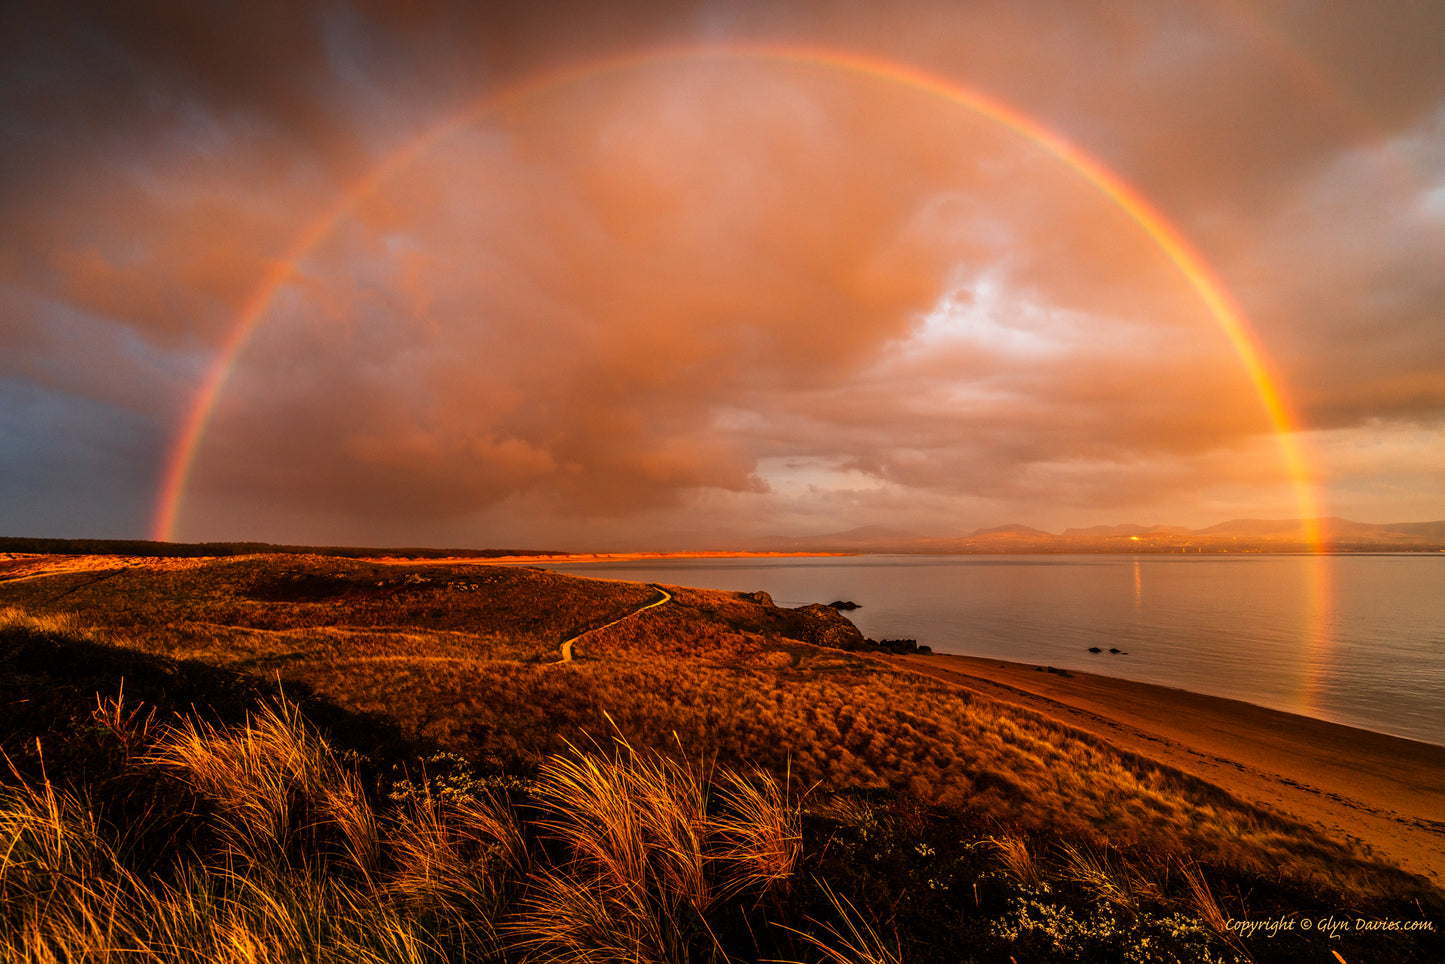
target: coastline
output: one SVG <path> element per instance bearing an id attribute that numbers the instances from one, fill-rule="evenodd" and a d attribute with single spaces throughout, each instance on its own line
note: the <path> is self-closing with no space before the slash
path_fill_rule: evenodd
<path id="1" fill-rule="evenodd" d="M 992 699 L 1018 705 L 1105 740 L 1120 749 L 1211 782 L 1236 797 L 1319 827 L 1337 838 L 1355 840 L 1374 853 L 1445 889 L 1445 747 L 1368 731 L 1228 699 L 1084 672 L 1051 673 L 1036 665 L 949 654 L 875 656 L 880 662 L 963 687 Z"/>
<path id="2" fill-rule="evenodd" d="M 441 558 L 423 560 L 427 563 L 461 564 L 466 563 L 512 565 L 605 563 L 658 560 L 701 559 L 746 559 L 839 557 L 858 555 L 849 552 L 759 551 L 709 551 L 580 553 L 504 556 L 481 558 Z M 378 557 L 366 560 L 379 563 L 398 562 L 411 563 L 417 560 Z"/>

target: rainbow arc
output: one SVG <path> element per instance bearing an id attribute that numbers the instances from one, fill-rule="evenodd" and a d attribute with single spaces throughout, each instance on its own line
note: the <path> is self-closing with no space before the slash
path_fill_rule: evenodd
<path id="1" fill-rule="evenodd" d="M 647 66 L 706 61 L 774 63 L 834 71 L 899 86 L 948 103 L 1005 128 L 1060 161 L 1125 214 L 1178 270 L 1233 348 L 1267 416 L 1294 493 L 1309 544 L 1319 548 L 1316 501 L 1311 473 L 1297 442 L 1295 423 L 1273 372 L 1243 311 L 1189 241 L 1140 193 L 1090 155 L 1027 114 L 978 90 L 904 64 L 854 52 L 789 44 L 738 43 L 659 48 L 588 62 L 535 76 L 482 99 L 408 143 L 354 183 L 330 206 L 303 228 L 265 274 L 236 319 L 193 400 L 167 460 L 155 513 L 153 538 L 172 541 L 195 461 L 210 419 L 229 376 L 254 332 L 264 321 L 275 298 L 308 256 L 358 204 L 388 181 L 404 172 L 414 161 L 458 130 L 526 99 L 588 81 Z"/>

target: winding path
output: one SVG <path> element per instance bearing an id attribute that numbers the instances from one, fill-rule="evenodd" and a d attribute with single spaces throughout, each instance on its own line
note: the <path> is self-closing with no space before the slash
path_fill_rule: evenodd
<path id="1" fill-rule="evenodd" d="M 667 591 L 654 584 L 650 587 L 655 589 L 662 594 L 662 598 L 652 602 L 607 623 L 584 631 L 565 641 L 561 645 L 561 658 L 560 663 L 566 663 L 572 660 L 572 646 L 575 641 L 589 634 L 611 626 L 636 616 L 647 610 L 661 605 L 669 601 L 673 598 Z"/>

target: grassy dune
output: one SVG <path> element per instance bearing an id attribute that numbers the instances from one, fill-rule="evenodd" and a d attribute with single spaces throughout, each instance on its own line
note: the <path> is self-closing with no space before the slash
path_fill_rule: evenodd
<path id="1" fill-rule="evenodd" d="M 41 947 L 145 947 L 155 960 L 294 959 L 245 947 L 308 947 L 308 960 L 1143 960 L 1437 960 L 1440 935 L 1347 935 L 1343 941 L 1297 932 L 1245 943 L 1227 922 L 1334 907 L 1385 919 L 1445 918 L 1437 892 L 1320 834 L 1028 712 L 816 644 L 839 628 L 829 615 L 780 609 L 747 595 L 668 587 L 670 603 L 608 625 L 659 597 L 652 587 L 482 564 L 398 563 L 292 555 L 201 559 L 27 557 L 0 561 L 0 735 L 12 764 L 3 806 L 5 939 L 23 960 L 48 960 Z M 561 642 L 577 635 L 572 663 L 558 664 Z"/>

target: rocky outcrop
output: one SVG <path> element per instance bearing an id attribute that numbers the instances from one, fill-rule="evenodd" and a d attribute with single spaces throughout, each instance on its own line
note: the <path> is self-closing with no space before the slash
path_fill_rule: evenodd
<path id="1" fill-rule="evenodd" d="M 858 650 L 866 648 L 867 641 L 853 623 L 829 605 L 812 604 L 791 611 L 794 615 L 795 638 L 817 645 L 846 650 Z"/>
<path id="2" fill-rule="evenodd" d="M 914 639 L 885 639 L 874 642 L 870 638 L 867 642 L 871 648 L 896 654 L 914 653 L 927 655 L 932 653 L 931 646 L 921 645 Z"/>
<path id="3" fill-rule="evenodd" d="M 828 604 L 812 604 L 792 609 L 778 608 L 767 592 L 757 591 L 736 594 L 764 608 L 757 622 L 737 623 L 738 627 L 764 635 L 776 635 L 815 645 L 848 651 L 928 654 L 932 652 L 929 646 L 920 646 L 914 639 L 896 639 L 877 641 L 865 637 L 840 610 L 861 608 L 858 604 L 839 600 Z"/>

